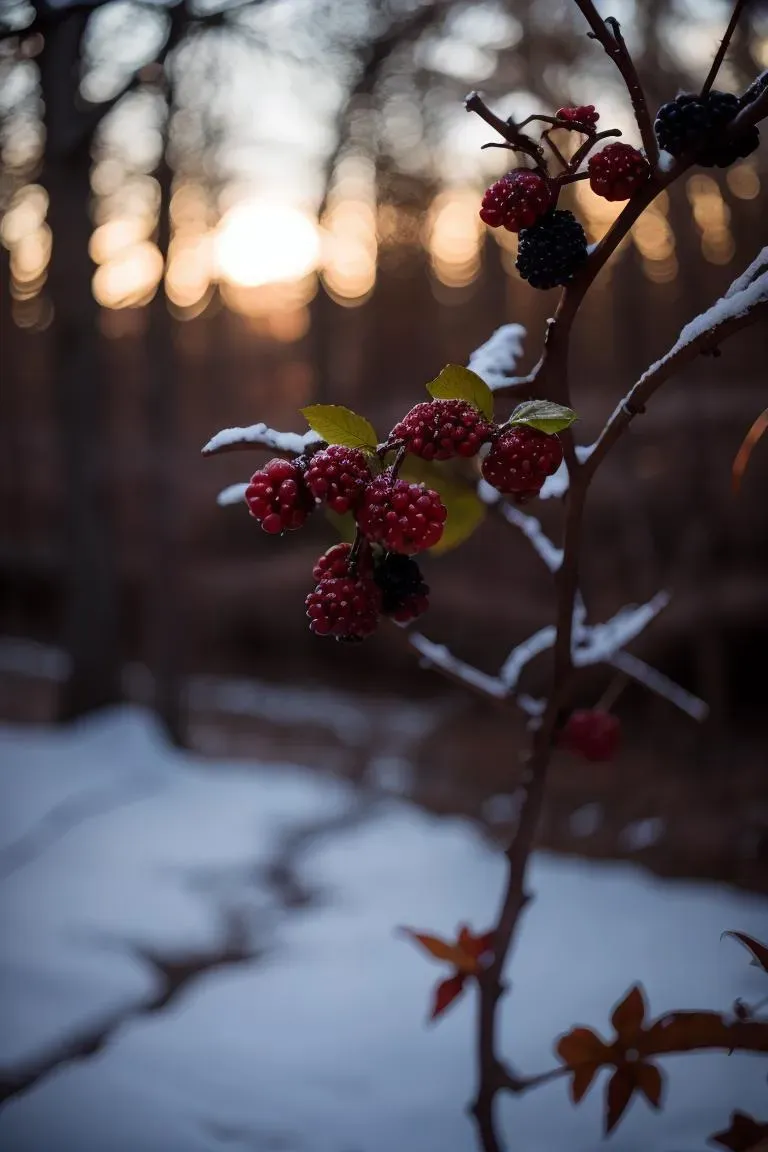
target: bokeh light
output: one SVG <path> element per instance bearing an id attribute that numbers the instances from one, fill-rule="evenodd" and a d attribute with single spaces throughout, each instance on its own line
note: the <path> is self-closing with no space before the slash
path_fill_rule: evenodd
<path id="1" fill-rule="evenodd" d="M 311 217 L 296 208 L 265 201 L 251 200 L 234 206 L 225 213 L 216 231 L 214 245 L 216 267 L 220 278 L 233 285 L 248 287 L 299 280 L 316 269 L 320 254 L 320 244 L 317 227 Z"/>
<path id="2" fill-rule="evenodd" d="M 689 177 L 686 183 L 686 191 L 701 238 L 701 248 L 704 258 L 712 264 L 721 265 L 729 263 L 735 252 L 735 242 L 729 226 L 731 215 L 730 208 L 725 202 L 717 182 L 708 174 L 700 173 Z"/>
<path id="3" fill-rule="evenodd" d="M 480 271 L 483 227 L 478 214 L 478 197 L 476 189 L 448 190 L 438 195 L 432 203 L 427 219 L 425 240 L 434 274 L 441 283 L 449 287 L 463 287 L 473 282 Z"/>

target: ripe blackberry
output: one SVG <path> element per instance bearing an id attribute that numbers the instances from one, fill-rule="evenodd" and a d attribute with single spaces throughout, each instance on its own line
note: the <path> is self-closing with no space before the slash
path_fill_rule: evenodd
<path id="1" fill-rule="evenodd" d="M 558 109 L 556 115 L 558 119 L 564 120 L 574 125 L 583 126 L 588 129 L 592 129 L 596 126 L 599 116 L 592 104 L 585 106 L 566 106 Z"/>
<path id="2" fill-rule="evenodd" d="M 591 761 L 607 761 L 613 758 L 617 750 L 620 738 L 621 728 L 619 719 L 611 713 L 597 710 L 583 710 L 572 713 L 565 725 L 560 738 L 560 744 L 569 750 Z"/>
<path id="3" fill-rule="evenodd" d="M 316 582 L 329 578 L 338 578 L 350 576 L 350 558 L 352 550 L 352 544 L 345 542 L 335 544 L 317 559 L 313 568 L 313 576 Z M 355 571 L 358 576 L 371 576 L 373 567 L 371 553 L 367 542 L 363 541 L 358 551 L 355 564 Z"/>
<path id="4" fill-rule="evenodd" d="M 421 485 L 393 479 L 391 471 L 387 470 L 379 475 L 367 488 L 357 516 L 358 525 L 369 541 L 382 544 L 389 552 L 413 554 L 433 547 L 441 538 L 447 513 L 438 493 Z"/>
<path id="5" fill-rule="evenodd" d="M 376 565 L 374 571 L 374 578 L 382 593 L 382 613 L 401 623 L 405 623 L 415 619 L 426 611 L 428 607 L 429 588 L 424 581 L 418 564 L 410 557 L 393 553 L 386 553 Z"/>
<path id="6" fill-rule="evenodd" d="M 457 455 L 461 457 L 473 457 L 491 436 L 492 427 L 478 410 L 468 402 L 456 399 L 446 399 L 419 403 L 395 426 L 390 435 L 390 440 L 403 441 L 410 452 L 427 460 L 445 460 Z"/>
<path id="7" fill-rule="evenodd" d="M 609 201 L 623 201 L 628 199 L 649 179 L 651 168 L 644 155 L 632 146 L 622 143 L 611 143 L 588 160 L 588 171 L 592 191 Z"/>
<path id="8" fill-rule="evenodd" d="M 516 267 L 520 275 L 535 288 L 548 289 L 568 283 L 587 256 L 587 242 L 583 228 L 570 211 L 558 210 L 550 213 L 534 226 L 523 230 L 520 237 Z"/>
<path id="9" fill-rule="evenodd" d="M 485 480 L 503 494 L 520 494 L 524 503 L 540 490 L 547 477 L 557 471 L 563 459 L 562 445 L 557 435 L 549 435 L 524 425 L 514 425 L 506 430 L 497 438 L 482 465 L 482 474 Z"/>
<path id="10" fill-rule="evenodd" d="M 330 635 L 342 640 L 361 640 L 372 634 L 377 627 L 381 606 L 381 591 L 369 576 L 324 577 L 306 598 L 306 612 L 310 622 L 310 630 L 320 636 Z"/>
<path id="11" fill-rule="evenodd" d="M 676 157 L 693 150 L 697 164 L 706 167 L 727 167 L 737 159 L 745 157 L 755 150 L 759 143 L 759 132 L 753 125 L 732 138 L 723 131 L 738 113 L 742 105 L 740 99 L 732 94 L 713 90 L 703 97 L 692 94 L 681 94 L 674 100 L 663 105 L 658 111 L 654 126 L 660 148 Z"/>
<path id="12" fill-rule="evenodd" d="M 294 462 L 275 457 L 253 475 L 246 490 L 245 497 L 251 515 L 260 522 L 262 529 L 268 533 L 276 534 L 301 528 L 314 507 L 314 501 L 305 484 L 302 469 Z"/>
<path id="13" fill-rule="evenodd" d="M 513 233 L 531 226 L 553 206 L 553 196 L 548 182 L 538 173 L 524 169 L 517 169 L 510 172 L 486 190 L 479 213 L 482 220 L 491 227 L 503 227 Z"/>
<path id="14" fill-rule="evenodd" d="M 340 445 L 331 445 L 311 457 L 305 475 L 305 483 L 316 500 L 323 501 L 337 514 L 344 514 L 357 505 L 371 476 L 364 452 Z"/>

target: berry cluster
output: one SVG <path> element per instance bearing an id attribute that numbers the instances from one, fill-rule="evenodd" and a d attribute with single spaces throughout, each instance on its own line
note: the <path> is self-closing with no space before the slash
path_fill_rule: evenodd
<path id="1" fill-rule="evenodd" d="M 742 97 L 712 89 L 705 95 L 683 93 L 661 107 L 657 114 L 654 127 L 659 147 L 676 158 L 690 152 L 700 166 L 724 168 L 754 152 L 759 144 L 759 132 L 756 126 L 751 126 L 733 136 L 726 134 L 725 130 L 742 108 L 758 97 L 760 78 Z"/>
<path id="2" fill-rule="evenodd" d="M 270 535 L 300 529 L 316 506 L 323 504 L 337 514 L 352 513 L 357 528 L 355 544 L 338 543 L 317 560 L 312 571 L 316 585 L 305 601 L 312 632 L 345 640 L 359 640 L 373 634 L 382 615 L 404 624 L 420 616 L 428 607 L 429 589 L 413 556 L 436 546 L 443 534 L 448 513 L 437 491 L 401 477 L 399 472 L 407 453 L 431 462 L 474 457 L 485 447 L 481 473 L 487 482 L 519 503 L 532 498 L 560 465 L 563 455 L 559 439 L 522 422 L 497 425 L 466 399 L 435 399 L 415 405 L 395 426 L 384 443 L 368 452 L 338 444 L 319 444 L 314 451 L 293 460 L 273 459 L 253 475 L 244 495 L 251 514 Z M 383 463 L 390 452 L 396 457 L 390 466 Z"/>

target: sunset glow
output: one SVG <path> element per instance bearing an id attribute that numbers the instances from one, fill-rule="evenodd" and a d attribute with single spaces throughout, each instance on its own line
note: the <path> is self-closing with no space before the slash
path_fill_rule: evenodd
<path id="1" fill-rule="evenodd" d="M 249 201 L 237 205 L 226 212 L 220 223 L 215 236 L 215 260 L 219 277 L 232 284 L 244 287 L 256 287 L 267 284 L 289 282 L 303 278 L 318 266 L 320 245 L 317 227 L 312 219 L 298 209 L 264 201 Z"/>

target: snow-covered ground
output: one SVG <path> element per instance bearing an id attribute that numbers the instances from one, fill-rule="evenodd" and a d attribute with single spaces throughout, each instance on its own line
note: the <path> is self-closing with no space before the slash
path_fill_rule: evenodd
<path id="1" fill-rule="evenodd" d="M 392 931 L 402 923 L 449 934 L 462 919 L 481 929 L 493 916 L 503 865 L 466 822 L 431 818 L 399 801 L 355 792 L 308 768 L 206 761 L 169 750 L 148 714 L 123 708 L 68 731 L 0 727 L 0 915 L 4 929 L 0 965 L 0 1078 L 21 1088 L 0 1111 L 0 1148 L 13 1152 L 393 1152 L 474 1152 L 473 1130 L 463 1108 L 473 1088 L 472 1007 L 467 996 L 433 1029 L 423 1025 L 432 983 L 442 972 Z M 644 982 L 653 1014 L 685 1007 L 728 1008 L 736 996 L 756 1000 L 766 993 L 765 980 L 733 941 L 719 942 L 728 927 L 766 937 L 767 902 L 713 886 L 658 881 L 629 865 L 582 864 L 541 855 L 533 862 L 534 895 L 511 967 L 513 991 L 504 1008 L 504 1045 L 520 1071 L 537 1072 L 552 1066 L 552 1041 L 575 1022 L 606 1032 L 609 1009 L 635 979 Z M 669 1059 L 668 1105 L 660 1115 L 635 1100 L 610 1143 L 623 1152 L 692 1152 L 738 1108 L 768 1113 L 765 1060 L 743 1056 L 707 1055 Z M 512 1152 L 594 1152 L 601 1142 L 602 1083 L 574 1110 L 561 1080 L 501 1106 Z M 223 923 L 232 937 L 223 948 Z"/>

